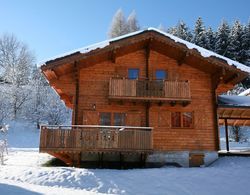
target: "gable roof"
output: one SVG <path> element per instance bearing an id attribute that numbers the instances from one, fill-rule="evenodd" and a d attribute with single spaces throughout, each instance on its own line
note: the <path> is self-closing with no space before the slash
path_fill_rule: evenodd
<path id="1" fill-rule="evenodd" d="M 179 65 L 186 64 L 209 74 L 210 74 L 213 82 L 213 86 L 218 94 L 225 92 L 232 88 L 236 84 L 246 78 L 250 72 L 250 68 L 238 62 L 234 61 L 191 43 L 154 28 L 150 28 L 138 31 L 118 37 L 85 47 L 71 51 L 49 59 L 42 63 L 40 63 L 42 71 L 50 84 L 65 102 L 71 102 L 74 95 L 72 91 L 67 90 L 72 89 L 76 78 L 77 69 L 85 68 L 108 60 L 114 62 L 115 64 L 116 58 L 140 50 L 145 49 L 148 51 L 153 50 L 176 60 Z M 64 79 L 66 78 L 67 87 L 59 84 L 60 78 Z"/>
<path id="2" fill-rule="evenodd" d="M 109 45 L 113 42 L 114 42 L 127 38 L 143 33 L 143 32 L 152 31 L 159 33 L 171 39 L 177 43 L 181 43 L 185 45 L 188 49 L 196 49 L 200 54 L 202 56 L 205 58 L 211 57 L 215 57 L 220 59 L 226 61 L 228 65 L 234 66 L 242 71 L 250 73 L 250 67 L 221 55 L 201 47 L 170 34 L 162 31 L 158 29 L 150 27 L 150 28 L 143 30 L 141 30 L 134 32 L 121 36 L 107 40 L 94 44 L 74 50 L 53 57 L 39 63 L 38 66 L 40 66 L 66 57 L 76 53 L 86 54 L 87 53 L 94 50 L 103 48 Z"/>

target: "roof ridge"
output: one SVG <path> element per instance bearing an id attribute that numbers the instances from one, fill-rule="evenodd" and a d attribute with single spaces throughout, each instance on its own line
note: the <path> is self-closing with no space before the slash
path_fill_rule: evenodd
<path id="1" fill-rule="evenodd" d="M 234 66 L 242 71 L 250 73 L 250 67 L 247 66 L 239 62 L 233 60 L 221 55 L 209 50 L 196 45 L 195 44 L 182 39 L 163 31 L 153 27 L 150 27 L 145 29 L 126 34 L 121 36 L 109 39 L 93 44 L 70 51 L 42 61 L 38 63 L 38 67 L 44 64 L 49 61 L 55 60 L 59 58 L 65 57 L 74 53 L 78 52 L 83 53 L 87 53 L 98 48 L 103 48 L 109 45 L 110 45 L 111 42 L 118 41 L 122 39 L 130 37 L 145 32 L 149 31 L 153 31 L 161 34 L 171 39 L 177 43 L 181 43 L 185 45 L 189 49 L 196 49 L 204 58 L 213 57 L 213 56 L 226 61 L 228 65 Z"/>

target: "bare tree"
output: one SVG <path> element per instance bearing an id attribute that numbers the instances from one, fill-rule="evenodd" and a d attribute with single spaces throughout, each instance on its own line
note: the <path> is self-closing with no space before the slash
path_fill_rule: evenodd
<path id="1" fill-rule="evenodd" d="M 238 126 L 232 126 L 230 130 L 230 138 L 234 140 L 232 141 L 239 142 L 244 142 L 246 139 L 246 137 L 244 133 L 244 129 L 242 127 Z"/>
<path id="2" fill-rule="evenodd" d="M 1 78 L 7 83 L 11 84 L 11 87 L 4 89 L 6 90 L 1 92 L 9 95 L 9 99 L 11 99 L 11 104 L 13 112 L 13 117 L 16 118 L 18 112 L 21 108 L 24 103 L 29 99 L 29 92 L 24 88 L 29 82 L 31 74 L 31 68 L 34 61 L 34 57 L 25 44 L 17 40 L 17 38 L 12 34 L 4 34 L 0 39 L 0 56 Z"/>

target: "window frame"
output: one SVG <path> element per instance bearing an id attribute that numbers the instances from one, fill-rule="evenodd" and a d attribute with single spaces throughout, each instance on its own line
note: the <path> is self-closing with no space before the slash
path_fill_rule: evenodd
<path id="1" fill-rule="evenodd" d="M 140 68 L 128 68 L 127 71 L 127 78 L 130 80 L 138 80 L 140 76 Z M 136 78 L 130 78 L 129 75 L 129 71 L 132 70 L 138 70 L 138 77 Z"/>
<path id="2" fill-rule="evenodd" d="M 112 112 L 112 124 L 115 126 L 126 126 L 126 113 L 124 112 Z M 118 114 L 124 117 L 123 119 L 123 123 L 125 124 L 120 125 L 116 125 L 115 122 L 115 115 Z"/>
<path id="3" fill-rule="evenodd" d="M 100 111 L 98 115 L 99 115 L 99 125 L 104 126 L 126 126 L 126 117 L 127 113 L 125 112 L 113 111 L 115 112 L 104 111 Z M 101 122 L 101 118 L 102 114 L 110 114 L 110 125 L 102 125 Z M 115 114 L 119 114 L 123 115 L 124 119 L 124 125 L 115 125 Z"/>
<path id="4" fill-rule="evenodd" d="M 99 125 L 104 126 L 112 126 L 112 113 L 110 112 L 99 112 Z M 102 119 L 101 118 L 102 114 L 109 114 L 110 116 L 110 125 L 102 124 Z"/>
<path id="5" fill-rule="evenodd" d="M 182 111 L 173 111 L 175 112 L 171 112 L 171 128 L 176 129 L 194 129 L 194 111 L 184 111 L 186 112 Z M 184 113 L 191 113 L 192 115 L 192 122 L 190 126 L 191 127 L 184 127 L 184 116 L 183 118 Z M 174 113 L 180 113 L 180 127 L 174 127 L 172 121 L 172 114 Z"/>
<path id="6" fill-rule="evenodd" d="M 166 70 L 162 69 L 156 69 L 155 71 L 155 75 L 154 75 L 156 80 L 167 80 L 168 75 Z M 157 78 L 157 72 L 160 71 L 161 71 L 165 73 L 165 78 L 164 79 L 160 78 Z"/>

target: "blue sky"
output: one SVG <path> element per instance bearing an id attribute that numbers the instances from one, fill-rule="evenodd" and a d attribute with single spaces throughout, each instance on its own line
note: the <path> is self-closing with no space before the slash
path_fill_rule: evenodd
<path id="1" fill-rule="evenodd" d="M 243 23 L 247 23 L 250 17 L 250 0 L 208 0 L 204 1 L 200 0 L 111 0 L 20 0 L 0 0 L 0 35 L 7 32 L 15 34 L 20 40 L 26 43 L 35 54 L 38 61 L 40 61 L 71 50 L 91 44 L 107 39 L 107 33 L 113 16 L 117 9 L 122 8 L 127 17 L 132 10 L 135 10 L 141 27 L 158 27 L 160 23 L 166 27 L 173 26 L 180 20 L 184 20 L 189 26 L 193 28 L 196 19 L 201 16 L 206 26 L 210 26 L 216 28 L 223 18 L 231 23 L 238 18 Z"/>

